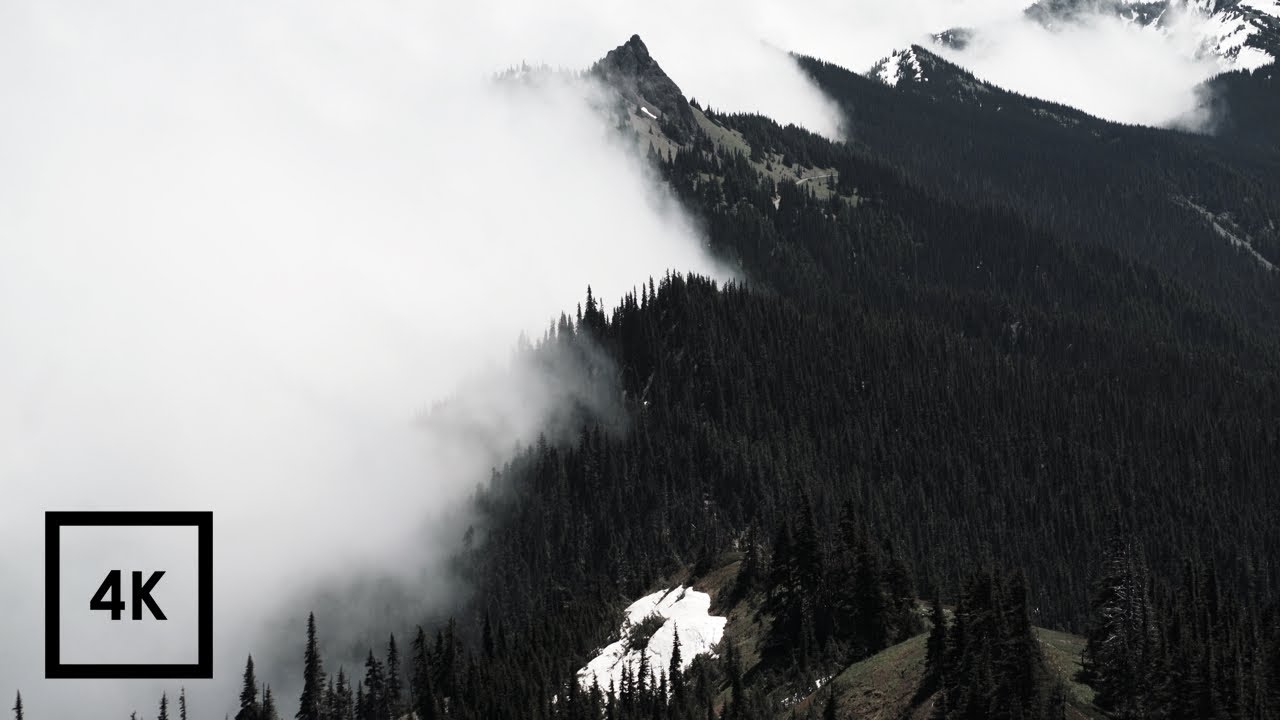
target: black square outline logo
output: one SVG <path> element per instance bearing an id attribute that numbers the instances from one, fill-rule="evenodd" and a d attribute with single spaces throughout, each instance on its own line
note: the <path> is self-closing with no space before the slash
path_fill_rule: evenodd
<path id="1" fill-rule="evenodd" d="M 87 511 L 46 511 L 45 518 L 45 673 L 46 679 L 211 679 L 213 675 L 213 626 L 212 603 L 213 555 L 212 548 L 213 512 Z M 192 526 L 197 527 L 198 545 L 198 639 L 196 664 L 62 664 L 60 658 L 60 529 L 67 526 L 108 526 L 153 527 Z"/>

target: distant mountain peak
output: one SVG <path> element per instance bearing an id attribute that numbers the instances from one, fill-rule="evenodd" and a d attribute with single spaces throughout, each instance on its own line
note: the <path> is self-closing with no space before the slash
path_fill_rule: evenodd
<path id="1" fill-rule="evenodd" d="M 1201 57 L 1217 57 L 1227 69 L 1253 70 L 1273 62 L 1280 56 L 1280 0 L 1039 0 L 1026 9 L 1026 16 L 1051 29 L 1090 13 L 1102 12 L 1114 15 L 1133 25 L 1155 32 L 1171 33 L 1175 17 L 1186 15 L 1188 21 L 1178 23 L 1178 32 L 1192 32 L 1198 37 Z"/>
<path id="2" fill-rule="evenodd" d="M 652 57 L 639 35 L 632 35 L 628 41 L 612 50 L 591 68 L 590 73 L 619 93 L 623 100 L 632 106 L 631 110 L 661 119 L 668 128 L 673 130 L 679 141 L 698 133 L 698 125 L 690 106 L 680 89 Z"/>

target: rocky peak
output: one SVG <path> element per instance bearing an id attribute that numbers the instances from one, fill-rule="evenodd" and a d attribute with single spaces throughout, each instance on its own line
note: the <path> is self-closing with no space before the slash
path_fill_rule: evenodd
<path id="1" fill-rule="evenodd" d="M 677 137 L 672 138 L 683 143 L 698 132 L 698 126 L 688 102 L 679 88 L 651 56 L 646 46 L 638 35 L 633 35 L 627 42 L 611 51 L 591 68 L 591 73 L 619 93 L 631 112 L 641 112 L 640 108 L 660 119 Z"/>

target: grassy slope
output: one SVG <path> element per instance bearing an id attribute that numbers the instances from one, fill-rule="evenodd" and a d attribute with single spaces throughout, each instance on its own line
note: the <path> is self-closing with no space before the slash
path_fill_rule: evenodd
<path id="1" fill-rule="evenodd" d="M 934 698 L 929 696 L 913 706 L 913 698 L 924 672 L 926 635 L 919 635 L 848 667 L 832 681 L 838 696 L 839 717 L 878 719 L 900 719 L 924 720 L 932 714 Z M 1036 628 L 1049 668 L 1065 683 L 1070 704 L 1066 717 L 1086 719 L 1105 717 L 1091 703 L 1093 693 L 1091 689 L 1074 681 L 1084 644 L 1084 638 L 1061 632 Z M 796 709 L 802 717 L 811 704 L 819 710 L 826 701 L 826 687 L 798 703 Z"/>
<path id="2" fill-rule="evenodd" d="M 818 690 L 788 706 L 778 717 L 789 718 L 793 709 L 803 718 L 811 706 L 820 713 L 832 683 L 837 691 L 838 717 L 892 720 L 926 720 L 933 710 L 933 697 L 912 704 L 924 670 L 926 635 L 922 634 L 907 640 L 846 668 Z M 740 565 L 738 553 L 728 553 L 716 564 L 716 568 L 696 578 L 687 570 L 669 579 L 670 585 L 686 584 L 712 595 L 712 612 L 728 618 L 725 641 L 734 643 L 740 652 L 748 679 L 759 658 L 758 647 L 766 626 L 757 604 L 750 599 L 730 604 L 729 596 Z M 1106 717 L 1092 705 L 1093 690 L 1074 681 L 1085 641 L 1083 637 L 1058 631 L 1036 628 L 1049 669 L 1064 682 L 1070 702 L 1067 718 L 1100 719 Z"/>

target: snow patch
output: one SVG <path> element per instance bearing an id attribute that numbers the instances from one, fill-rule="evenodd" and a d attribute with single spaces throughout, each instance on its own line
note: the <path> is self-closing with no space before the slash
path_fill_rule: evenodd
<path id="1" fill-rule="evenodd" d="M 1267 22 L 1258 16 L 1265 15 L 1280 17 L 1280 0 L 1242 0 L 1237 4 L 1219 4 L 1210 0 L 1196 0 L 1180 7 L 1184 11 L 1177 13 L 1167 12 L 1174 4 L 1149 21 L 1145 28 L 1165 35 L 1186 34 L 1198 43 L 1200 56 L 1217 56 L 1225 70 L 1254 70 L 1275 61 L 1271 54 L 1250 44 L 1251 39 L 1266 31 Z M 1139 20 L 1135 12 L 1134 19 Z"/>
<path id="2" fill-rule="evenodd" d="M 658 119 L 656 115 L 647 108 L 648 107 L 640 107 L 640 112 L 645 115 L 654 120 Z"/>
<path id="3" fill-rule="evenodd" d="M 628 607 L 620 632 L 620 639 L 604 648 L 577 673 L 579 684 L 587 690 L 596 682 L 602 691 L 620 687 L 624 668 L 629 668 L 633 676 L 640 666 L 642 652 L 647 658 L 648 665 L 655 677 L 670 668 L 674 640 L 678 631 L 681 648 L 681 670 L 687 669 L 695 657 L 708 653 L 722 639 L 727 618 L 710 615 L 710 595 L 680 585 L 674 589 L 657 592 L 640 599 Z M 664 621 L 643 647 L 632 647 L 629 638 L 631 631 L 653 616 Z"/>
<path id="4" fill-rule="evenodd" d="M 923 69 L 914 48 L 908 48 L 901 50 L 896 50 L 889 56 L 878 61 L 867 74 L 872 77 L 887 85 L 895 87 L 904 79 L 908 79 L 921 82 L 925 81 Z"/>
<path id="5" fill-rule="evenodd" d="M 1269 15 L 1273 17 L 1280 18 L 1280 0 L 1241 0 L 1240 5 L 1254 10 L 1263 14 Z"/>

